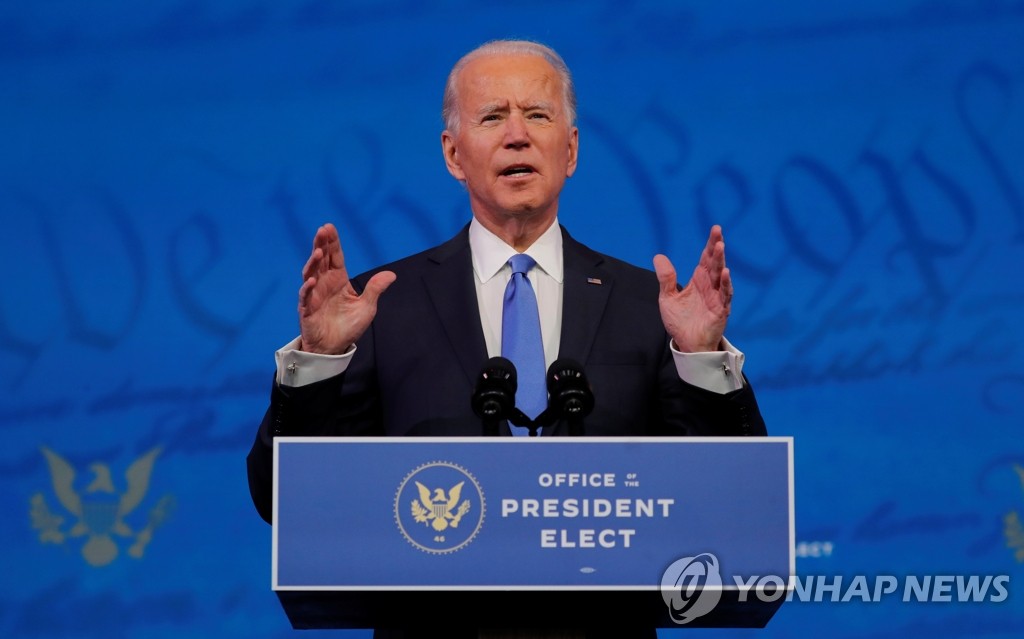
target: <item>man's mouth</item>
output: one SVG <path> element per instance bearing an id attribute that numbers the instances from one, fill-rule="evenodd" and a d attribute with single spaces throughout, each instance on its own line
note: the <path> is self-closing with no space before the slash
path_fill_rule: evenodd
<path id="1" fill-rule="evenodd" d="M 503 170 L 500 175 L 505 176 L 520 176 L 535 173 L 534 169 L 527 165 L 512 165 Z"/>

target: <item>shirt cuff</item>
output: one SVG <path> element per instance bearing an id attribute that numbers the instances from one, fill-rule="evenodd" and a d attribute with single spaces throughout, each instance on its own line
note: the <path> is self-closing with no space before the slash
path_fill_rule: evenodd
<path id="1" fill-rule="evenodd" d="M 356 350 L 355 344 L 346 353 L 335 355 L 312 353 L 299 350 L 301 338 L 297 337 L 274 353 L 277 366 L 277 374 L 276 378 L 279 385 L 291 387 L 298 387 L 325 380 L 338 375 L 346 371 Z"/>
<path id="2" fill-rule="evenodd" d="M 724 394 L 743 388 L 744 384 L 741 370 L 746 356 L 723 337 L 722 342 L 724 350 L 709 352 L 685 353 L 678 351 L 670 339 L 670 346 L 679 377 L 684 381 L 694 386 L 720 394 Z"/>

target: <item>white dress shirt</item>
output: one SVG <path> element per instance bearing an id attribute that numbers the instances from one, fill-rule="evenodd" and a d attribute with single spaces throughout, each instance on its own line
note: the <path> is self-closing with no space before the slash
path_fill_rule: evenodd
<path id="1" fill-rule="evenodd" d="M 516 253 L 515 249 L 479 224 L 474 217 L 470 225 L 469 237 L 477 298 L 488 357 L 501 356 L 501 337 L 504 291 L 512 275 L 507 260 Z M 546 369 L 557 359 L 560 344 L 563 280 L 564 269 L 561 230 L 556 220 L 525 252 L 537 262 L 527 275 L 537 296 Z M 683 353 L 671 347 L 677 371 L 681 379 L 695 386 L 718 393 L 725 393 L 743 388 L 742 371 L 744 355 L 723 338 L 725 350 L 705 353 Z M 301 339 L 297 337 L 275 353 L 278 383 L 287 386 L 301 386 L 323 380 L 344 372 L 356 350 L 355 345 L 342 355 L 328 355 L 309 353 L 297 350 Z"/>

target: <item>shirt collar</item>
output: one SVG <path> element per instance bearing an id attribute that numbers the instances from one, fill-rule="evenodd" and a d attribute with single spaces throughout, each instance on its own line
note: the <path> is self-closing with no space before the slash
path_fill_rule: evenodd
<path id="1" fill-rule="evenodd" d="M 475 216 L 470 224 L 469 237 L 474 273 L 481 283 L 486 282 L 499 273 L 506 264 L 509 258 L 516 253 L 515 249 L 507 244 L 477 221 Z M 544 233 L 530 246 L 524 252 L 532 257 L 543 271 L 558 283 L 562 283 L 563 271 L 562 233 L 556 218 Z"/>

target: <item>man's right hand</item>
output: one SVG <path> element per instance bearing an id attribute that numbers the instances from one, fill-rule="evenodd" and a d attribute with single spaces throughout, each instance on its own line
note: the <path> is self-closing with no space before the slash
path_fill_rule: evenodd
<path id="1" fill-rule="evenodd" d="M 376 313 L 378 297 L 397 279 L 393 272 L 383 271 L 374 275 L 367 283 L 362 295 L 358 294 L 352 286 L 346 269 L 338 233 L 333 224 L 328 223 L 318 229 L 314 239 L 312 252 L 303 269 L 303 283 L 299 293 L 298 311 L 301 335 L 301 351 L 326 354 L 344 354 L 367 329 Z"/>

